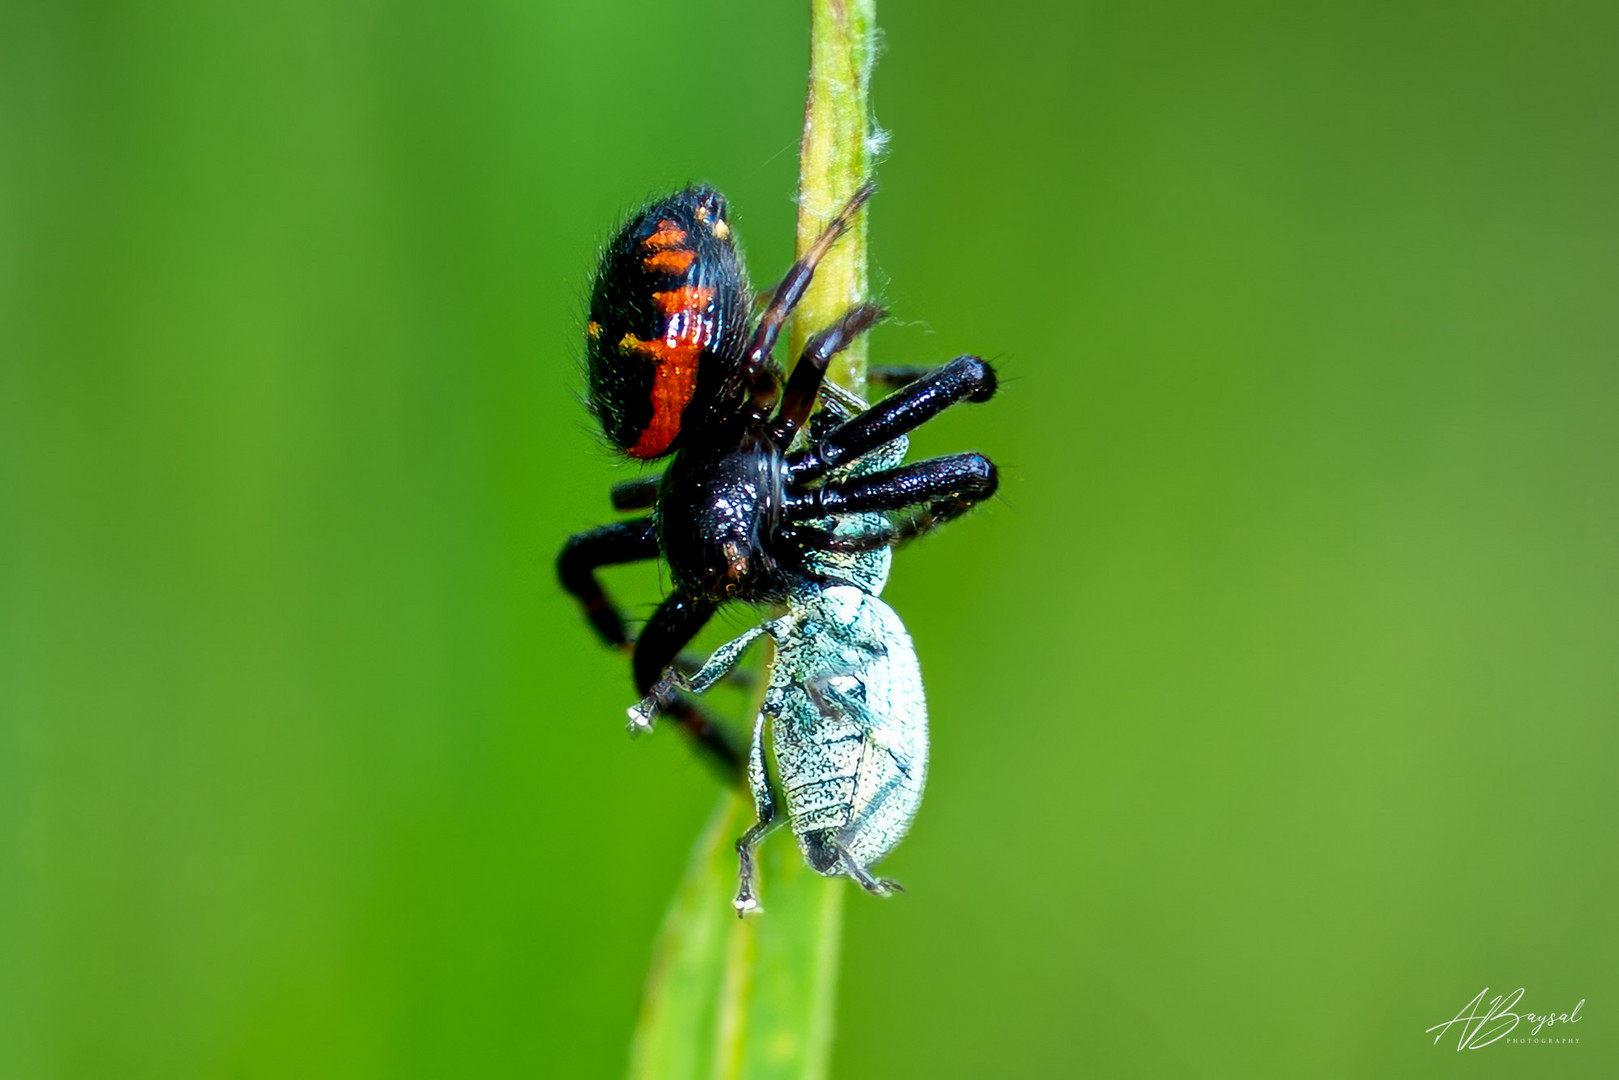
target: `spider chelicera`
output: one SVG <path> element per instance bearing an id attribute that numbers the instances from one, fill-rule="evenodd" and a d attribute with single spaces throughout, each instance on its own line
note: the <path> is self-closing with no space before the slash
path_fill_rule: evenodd
<path id="1" fill-rule="evenodd" d="M 593 283 L 586 332 L 589 403 L 610 443 L 630 457 L 649 461 L 673 455 L 663 474 L 615 485 L 611 497 L 616 510 L 652 512 L 573 535 L 558 556 L 558 575 L 604 642 L 618 648 L 632 646 L 623 616 L 595 576 L 599 567 L 664 558 L 674 587 L 633 642 L 633 672 L 638 694 L 645 695 L 723 603 L 779 603 L 793 586 L 817 578 L 805 555 L 817 551 L 857 551 L 890 544 L 958 515 L 996 490 L 994 463 L 979 453 L 954 454 L 823 483 L 827 473 L 909 432 L 958 401 L 986 402 L 997 389 L 994 369 L 976 356 L 961 356 L 906 383 L 865 411 L 794 450 L 794 442 L 816 402 L 829 361 L 884 316 L 879 305 L 858 304 L 809 340 L 788 378 L 771 356 L 780 330 L 809 285 L 818 263 L 850 225 L 872 192 L 870 184 L 857 192 L 775 290 L 757 322 L 750 327 L 751 290 L 731 233 L 724 196 L 706 186 L 692 187 L 643 207 L 608 243 Z M 744 758 L 732 735 L 687 698 L 665 708 L 732 775 L 739 774 Z M 854 538 L 836 535 L 813 522 L 838 514 L 910 512 L 901 526 Z"/>

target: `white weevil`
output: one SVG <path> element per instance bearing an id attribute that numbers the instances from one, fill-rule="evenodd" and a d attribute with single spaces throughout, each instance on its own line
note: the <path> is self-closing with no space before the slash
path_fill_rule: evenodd
<path id="1" fill-rule="evenodd" d="M 764 633 L 774 639 L 777 653 L 753 735 L 747 775 L 759 819 L 737 842 L 741 881 L 734 905 L 742 915 L 759 907 L 754 888 L 754 847 L 783 822 L 766 763 L 765 740 L 768 729 L 787 816 L 808 865 L 823 876 L 846 875 L 877 896 L 899 888 L 870 870 L 896 847 L 917 812 L 925 783 L 928 743 L 926 706 L 914 645 L 899 618 L 878 596 L 888 577 L 892 530 L 884 514 L 859 513 L 825 519 L 818 524 L 834 537 L 853 541 L 852 550 L 816 550 L 809 565 L 823 580 L 791 589 L 786 612 L 720 647 L 691 677 L 670 668 L 650 694 L 629 711 L 632 732 L 648 729 L 661 703 L 678 689 L 701 694 L 734 668 L 750 645 Z M 838 473 L 854 476 L 890 468 L 903 461 L 907 442 L 902 438 L 874 450 Z"/>

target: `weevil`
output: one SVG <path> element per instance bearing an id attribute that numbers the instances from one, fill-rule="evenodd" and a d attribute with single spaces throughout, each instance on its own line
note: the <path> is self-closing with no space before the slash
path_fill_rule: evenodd
<path id="1" fill-rule="evenodd" d="M 871 872 L 899 843 L 917 812 L 925 785 L 928 748 L 927 710 L 917 657 L 908 633 L 895 612 L 878 597 L 888 578 L 892 543 L 901 538 L 882 513 L 850 513 L 816 521 L 829 540 L 806 559 L 807 579 L 788 591 L 786 614 L 757 626 L 717 649 L 693 676 L 669 667 L 649 695 L 629 710 L 631 731 L 648 729 L 658 711 L 680 691 L 702 693 L 728 674 L 759 636 L 770 635 L 777 651 L 761 709 L 755 720 L 747 774 L 758 820 L 737 842 L 740 884 L 734 904 L 740 915 L 758 909 L 754 849 L 784 819 L 772 784 L 765 741 L 771 739 L 777 782 L 785 801 L 786 815 L 808 865 L 823 876 L 848 875 L 873 894 L 886 895 L 900 886 Z M 833 474 L 840 479 L 889 470 L 903 461 L 908 441 L 901 435 Z M 816 419 L 835 419 L 841 406 L 823 409 Z"/>

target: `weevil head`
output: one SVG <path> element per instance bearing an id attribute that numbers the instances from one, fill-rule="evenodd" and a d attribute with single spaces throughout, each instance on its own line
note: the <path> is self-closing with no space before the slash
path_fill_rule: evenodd
<path id="1" fill-rule="evenodd" d="M 821 829 L 804 833 L 799 838 L 801 852 L 810 868 L 822 876 L 835 876 L 843 873 L 840 855 L 835 845 L 837 830 L 831 829 Z"/>

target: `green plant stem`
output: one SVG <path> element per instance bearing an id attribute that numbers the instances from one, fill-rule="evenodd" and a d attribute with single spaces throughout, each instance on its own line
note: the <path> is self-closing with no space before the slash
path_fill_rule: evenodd
<path id="1" fill-rule="evenodd" d="M 875 53 L 875 0 L 811 0 L 811 63 L 801 153 L 796 249 L 801 257 L 827 224 L 871 174 L 875 126 L 871 118 L 869 84 Z M 790 339 L 791 355 L 797 357 L 809 335 L 867 297 L 867 210 L 823 260 L 798 309 Z M 827 378 L 863 397 L 868 349 L 863 337 L 834 360 Z"/>
<path id="2" fill-rule="evenodd" d="M 780 834 L 759 850 L 760 892 L 766 911 L 745 921 L 737 919 L 730 903 L 736 887 L 735 839 L 753 822 L 753 806 L 744 791 L 724 793 L 695 849 L 656 944 L 630 1057 L 630 1080 L 821 1080 L 830 1066 L 843 906 L 847 882 L 819 877 L 805 865 L 796 845 Z M 874 53 L 875 0 L 811 0 L 811 64 L 801 157 L 796 251 L 800 257 L 868 176 L 872 149 L 868 82 Z M 867 294 L 865 213 L 822 261 L 797 311 L 788 346 L 796 358 L 811 331 L 830 323 Z M 867 350 L 862 339 L 835 360 L 827 378 L 864 397 Z M 760 708 L 765 688 L 762 684 L 752 707 Z"/>

